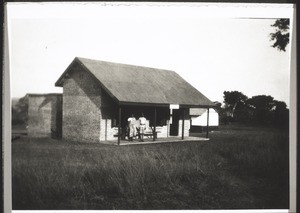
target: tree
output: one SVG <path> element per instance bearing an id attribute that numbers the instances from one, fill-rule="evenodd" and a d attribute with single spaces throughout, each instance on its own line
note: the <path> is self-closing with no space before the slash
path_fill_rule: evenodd
<path id="1" fill-rule="evenodd" d="M 273 48 L 277 48 L 280 51 L 286 51 L 286 46 L 288 45 L 289 41 L 289 28 L 290 20 L 288 19 L 277 19 L 273 25 L 270 26 L 277 28 L 275 33 L 270 33 L 271 39 L 269 40 L 274 41 L 274 42 L 272 46 Z"/>
<path id="2" fill-rule="evenodd" d="M 248 97 L 243 94 L 243 93 L 236 91 L 224 91 L 224 99 L 225 109 L 227 112 L 227 116 L 231 117 L 232 119 L 236 116 L 235 115 L 236 110 L 240 110 L 244 107 Z"/>
<path id="3" fill-rule="evenodd" d="M 27 125 L 28 117 L 28 98 L 29 97 L 25 96 L 21 98 L 20 98 L 16 104 L 12 109 L 12 124 L 15 125 L 19 124 L 23 125 Z"/>
<path id="4" fill-rule="evenodd" d="M 289 125 L 289 111 L 285 102 L 275 100 L 274 102 L 273 113 L 274 124 L 277 126 L 282 127 L 286 127 L 286 129 Z"/>
<path id="5" fill-rule="evenodd" d="M 230 121 L 247 124 L 266 125 L 270 125 L 285 128 L 289 128 L 289 111 L 285 102 L 275 100 L 272 96 L 266 95 L 260 95 L 254 96 L 248 99 L 246 95 L 238 91 L 224 91 L 224 106 L 220 107 L 222 103 L 215 102 L 216 106 L 218 106 L 218 112 L 220 116 L 220 122 L 226 125 Z"/>
<path id="6" fill-rule="evenodd" d="M 261 95 L 257 95 L 259 96 L 253 96 L 252 98 L 248 99 L 247 103 L 252 109 L 252 121 L 253 121 L 258 124 L 271 124 L 273 120 L 272 117 L 272 112 L 271 112 L 274 106 L 274 98 L 271 96 Z"/>

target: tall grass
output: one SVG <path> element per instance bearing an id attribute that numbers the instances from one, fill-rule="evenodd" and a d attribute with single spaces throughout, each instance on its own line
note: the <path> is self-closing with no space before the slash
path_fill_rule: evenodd
<path id="1" fill-rule="evenodd" d="M 288 135 L 282 132 L 272 131 L 251 130 L 246 128 L 242 130 L 226 130 L 213 133 L 209 142 L 191 142 L 129 146 L 109 146 L 98 144 L 71 144 L 66 142 L 49 140 L 45 141 L 35 140 L 27 141 L 23 139 L 13 143 L 13 209 L 217 209 L 250 208 L 288 208 Z"/>

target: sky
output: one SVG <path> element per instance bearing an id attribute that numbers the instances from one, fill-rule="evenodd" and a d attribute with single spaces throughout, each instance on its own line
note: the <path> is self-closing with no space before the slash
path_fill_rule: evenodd
<path id="1" fill-rule="evenodd" d="M 10 3 L 8 7 L 8 26 L 11 97 L 21 97 L 28 93 L 41 93 L 62 92 L 62 88 L 53 86 L 56 81 L 76 56 L 106 61 L 173 70 L 212 101 L 223 102 L 223 92 L 237 90 L 250 97 L 257 95 L 271 95 L 277 100 L 286 102 L 289 107 L 290 55 L 290 44 L 285 53 L 271 47 L 272 43 L 269 34 L 275 32 L 275 28 L 270 26 L 279 17 L 292 17 L 292 10 L 290 5 L 250 6 L 246 4 L 207 4 L 172 4 L 167 6 L 159 4 L 98 4 L 38 3 L 24 4 Z"/>

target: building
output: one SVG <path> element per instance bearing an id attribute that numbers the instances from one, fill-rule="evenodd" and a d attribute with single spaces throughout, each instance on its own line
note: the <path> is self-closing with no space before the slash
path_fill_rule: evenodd
<path id="1" fill-rule="evenodd" d="M 28 100 L 28 126 L 27 133 L 28 131 L 28 136 L 33 137 L 45 137 L 60 138 L 62 133 L 62 94 L 52 93 L 48 94 L 27 94 Z"/>
<path id="2" fill-rule="evenodd" d="M 217 111 L 213 108 L 209 109 L 209 117 L 207 117 L 208 113 L 208 111 L 207 109 L 199 108 L 191 108 L 190 111 L 190 122 L 191 126 L 190 128 L 190 132 L 202 132 L 207 129 L 206 128 L 208 125 L 210 130 L 215 129 L 217 129 L 219 125 L 219 115 Z M 209 121 L 208 124 L 207 126 L 207 121 Z"/>
<path id="3" fill-rule="evenodd" d="M 143 112 L 147 119 L 148 125 L 148 131 L 152 130 L 157 133 L 157 137 L 165 137 L 174 136 L 183 137 L 189 135 L 190 121 L 189 108 L 196 107 L 202 107 L 207 108 L 215 106 L 212 102 L 173 71 L 130 65 L 107 62 L 76 57 L 56 82 L 55 86 L 63 87 L 63 114 L 62 137 L 67 140 L 77 141 L 100 142 L 98 141 L 120 140 L 125 131 L 127 123 L 127 118 L 133 113 L 137 119 Z"/>

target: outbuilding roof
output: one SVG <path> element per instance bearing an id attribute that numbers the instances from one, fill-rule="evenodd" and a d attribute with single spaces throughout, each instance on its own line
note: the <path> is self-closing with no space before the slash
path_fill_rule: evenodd
<path id="1" fill-rule="evenodd" d="M 191 108 L 189 112 L 190 116 L 200 116 L 207 112 L 207 109 L 201 108 Z M 216 112 L 215 108 L 211 109 L 210 109 L 209 113 L 217 113 L 217 110 Z"/>
<path id="2" fill-rule="evenodd" d="M 26 96 L 62 96 L 62 93 L 27 93 Z"/>
<path id="3" fill-rule="evenodd" d="M 59 86 L 63 86 L 65 77 L 71 69 L 73 64 L 77 62 L 88 72 L 98 80 L 100 84 L 107 93 L 120 104 L 145 105 L 164 105 L 177 104 L 182 106 L 197 107 L 212 107 L 216 105 L 181 77 L 177 73 L 173 71 L 139 66 L 108 62 L 83 58 L 76 57 L 66 70 L 57 81 L 54 85 Z"/>

